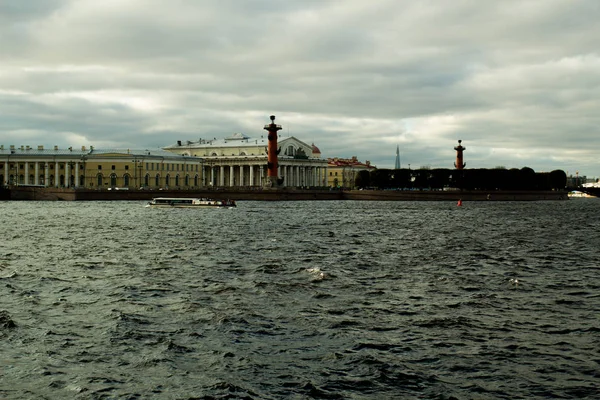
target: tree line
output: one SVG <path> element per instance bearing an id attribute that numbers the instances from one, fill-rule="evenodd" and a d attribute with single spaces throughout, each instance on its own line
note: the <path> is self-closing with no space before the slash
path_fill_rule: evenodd
<path id="1" fill-rule="evenodd" d="M 500 168 L 490 169 L 465 169 L 461 170 L 453 169 L 378 169 L 370 171 L 358 171 L 355 182 L 356 187 L 364 188 L 389 189 L 421 189 L 440 190 L 447 187 L 468 190 L 560 190 L 565 189 L 567 182 L 567 177 L 565 172 L 561 170 L 555 170 L 551 172 L 536 172 L 528 166 L 520 169 L 515 168 L 511 169 Z"/>

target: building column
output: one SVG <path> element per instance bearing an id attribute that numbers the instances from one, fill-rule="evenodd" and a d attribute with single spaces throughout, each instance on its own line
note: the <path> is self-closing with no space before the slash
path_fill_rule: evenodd
<path id="1" fill-rule="evenodd" d="M 27 160 L 25 163 L 25 175 L 24 184 L 29 184 L 29 163 Z"/>
<path id="2" fill-rule="evenodd" d="M 45 162 L 44 165 L 44 186 L 47 187 L 49 186 L 49 166 L 48 162 Z"/>
<path id="3" fill-rule="evenodd" d="M 316 167 L 316 184 L 317 186 L 321 186 L 321 167 Z"/>
<path id="4" fill-rule="evenodd" d="M 327 186 L 324 181 L 325 178 L 326 180 L 326 167 L 319 167 L 319 186 Z"/>
<path id="5" fill-rule="evenodd" d="M 8 161 L 5 161 L 4 164 L 4 182 L 3 182 L 6 186 L 9 182 L 9 166 Z"/>
<path id="6" fill-rule="evenodd" d="M 35 185 L 39 185 L 39 161 L 36 161 L 34 165 L 34 183 Z"/>
<path id="7" fill-rule="evenodd" d="M 292 165 L 289 168 L 289 178 L 288 182 L 289 186 L 296 186 L 296 167 Z"/>
<path id="8" fill-rule="evenodd" d="M 234 186 L 234 167 L 235 166 L 231 165 L 229 167 L 230 172 L 229 181 L 229 186 L 232 187 Z"/>
<path id="9" fill-rule="evenodd" d="M 69 162 L 65 162 L 65 187 L 70 187 L 70 166 Z"/>
<path id="10" fill-rule="evenodd" d="M 254 165 L 250 165 L 249 178 L 250 182 L 249 183 L 250 186 L 255 186 L 254 181 L 254 170 L 255 166 Z"/>
<path id="11" fill-rule="evenodd" d="M 260 165 L 259 168 L 260 186 L 264 185 L 264 166 L 262 165 Z"/>
<path id="12" fill-rule="evenodd" d="M 308 167 L 304 166 L 302 168 L 302 180 L 301 185 L 303 186 L 307 186 L 308 184 Z"/>
<path id="13" fill-rule="evenodd" d="M 55 163 L 55 167 L 54 172 L 55 170 L 54 177 L 54 187 L 58 188 L 59 186 L 59 164 L 57 160 Z"/>
<path id="14" fill-rule="evenodd" d="M 316 174 L 315 178 L 316 182 L 315 182 L 317 186 L 321 186 L 321 176 L 320 178 L 321 172 L 321 167 L 316 167 L 315 170 Z"/>
<path id="15" fill-rule="evenodd" d="M 79 187 L 79 178 L 80 164 L 78 160 L 75 164 L 75 180 L 74 185 L 76 188 Z M 141 176 L 139 177 L 140 181 L 137 189 L 142 186 L 143 186 L 143 181 Z M 141 174 L 141 168 L 139 173 Z"/>
<path id="16" fill-rule="evenodd" d="M 239 167 L 240 173 L 239 172 L 240 177 L 239 186 L 245 186 L 244 183 L 244 165 L 240 165 Z"/>
<path id="17" fill-rule="evenodd" d="M 323 182 L 324 179 L 326 178 L 325 169 L 324 167 L 319 167 L 319 183 L 318 181 L 319 186 L 326 186 Z"/>
<path id="18" fill-rule="evenodd" d="M 225 166 L 223 165 L 220 166 L 219 182 L 219 186 L 224 186 L 224 176 Z"/>

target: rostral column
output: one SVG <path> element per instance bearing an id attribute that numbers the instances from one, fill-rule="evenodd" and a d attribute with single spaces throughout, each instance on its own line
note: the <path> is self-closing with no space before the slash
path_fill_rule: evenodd
<path id="1" fill-rule="evenodd" d="M 271 115 L 270 117 L 271 123 L 264 126 L 264 129 L 268 131 L 267 168 L 267 180 L 265 183 L 267 187 L 277 188 L 280 184 L 278 177 L 278 155 L 279 151 L 277 141 L 278 135 L 278 131 L 282 129 L 282 126 L 274 124 L 275 116 Z"/>
<path id="2" fill-rule="evenodd" d="M 461 145 L 462 140 L 458 140 L 459 145 L 453 148 L 457 151 L 456 157 L 456 161 L 454 165 L 459 170 L 463 170 L 466 165 L 467 164 L 463 162 L 463 151 L 467 149 Z"/>

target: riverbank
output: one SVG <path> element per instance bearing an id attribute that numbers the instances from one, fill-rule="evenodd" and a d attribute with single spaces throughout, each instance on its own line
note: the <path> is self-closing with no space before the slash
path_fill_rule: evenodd
<path id="1" fill-rule="evenodd" d="M 552 200 L 568 200 L 568 191 L 460 191 L 404 190 L 400 191 L 386 190 L 334 190 L 286 188 L 280 189 L 246 189 L 240 188 L 232 189 L 228 188 L 189 190 L 99 190 L 16 186 L 5 189 L 3 200 L 68 201 L 109 201 L 113 200 L 130 201 L 150 200 L 155 197 L 202 197 L 220 199 L 267 201 L 342 200 L 385 201 L 457 201 L 461 199 L 465 201 L 529 201 Z"/>

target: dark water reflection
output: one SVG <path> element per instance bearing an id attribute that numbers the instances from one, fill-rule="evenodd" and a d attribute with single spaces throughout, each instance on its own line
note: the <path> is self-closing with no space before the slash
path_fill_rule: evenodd
<path id="1" fill-rule="evenodd" d="M 600 331 L 597 315 L 600 308 L 599 218 L 600 202 L 596 198 L 561 202 L 468 202 L 461 208 L 446 202 L 240 202 L 237 210 L 150 210 L 135 202 L 60 203 L 0 202 L 5 236 L 0 248 L 0 398 L 20 399 L 187 398 L 222 399 L 352 399 L 434 398 L 439 399 L 597 398 L 599 393 Z"/>

